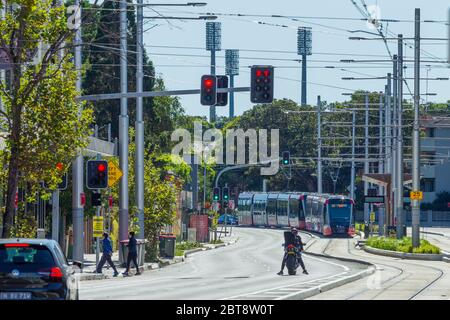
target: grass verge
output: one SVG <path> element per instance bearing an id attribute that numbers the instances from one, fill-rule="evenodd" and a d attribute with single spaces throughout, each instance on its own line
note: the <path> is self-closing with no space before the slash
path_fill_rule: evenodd
<path id="1" fill-rule="evenodd" d="M 417 248 L 413 248 L 412 243 L 412 237 L 405 237 L 401 239 L 397 239 L 382 237 L 372 237 L 367 239 L 366 244 L 368 246 L 379 249 L 408 253 L 429 254 L 440 254 L 441 252 L 440 248 L 432 244 L 428 241 L 424 239 L 420 239 L 420 246 Z"/>

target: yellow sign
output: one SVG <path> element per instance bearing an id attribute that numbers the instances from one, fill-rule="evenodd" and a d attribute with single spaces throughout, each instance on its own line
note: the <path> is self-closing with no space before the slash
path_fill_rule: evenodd
<path id="1" fill-rule="evenodd" d="M 375 212 L 371 212 L 370 215 L 370 222 L 374 222 L 375 220 Z"/>
<path id="2" fill-rule="evenodd" d="M 413 200 L 422 200 L 423 198 L 423 192 L 419 191 L 411 191 L 410 194 L 410 199 Z"/>
<path id="3" fill-rule="evenodd" d="M 101 216 L 94 216 L 93 219 L 93 236 L 96 237 L 101 237 L 103 236 L 104 226 L 103 217 Z"/>
<path id="4" fill-rule="evenodd" d="M 117 183 L 122 176 L 123 174 L 119 167 L 114 163 L 115 162 L 110 161 L 108 163 L 108 186 L 110 187 Z"/>

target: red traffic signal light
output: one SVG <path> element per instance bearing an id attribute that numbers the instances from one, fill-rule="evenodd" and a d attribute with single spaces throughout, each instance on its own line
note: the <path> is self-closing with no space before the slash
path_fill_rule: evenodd
<path id="1" fill-rule="evenodd" d="M 108 162 L 104 160 L 90 160 L 87 162 L 86 179 L 87 189 L 104 189 L 108 187 Z"/>
<path id="2" fill-rule="evenodd" d="M 201 104 L 203 105 L 212 106 L 216 105 L 217 101 L 217 79 L 215 76 L 211 75 L 204 75 L 201 79 L 201 89 L 200 96 Z"/>
<path id="3" fill-rule="evenodd" d="M 106 169 L 106 167 L 104 163 L 100 163 L 99 165 L 98 163 L 97 170 L 100 172 L 104 172 Z"/>
<path id="4" fill-rule="evenodd" d="M 274 89 L 274 66 L 252 66 L 251 71 L 251 102 L 256 103 L 270 103 L 273 101 Z"/>
<path id="5" fill-rule="evenodd" d="M 63 171 L 64 169 L 64 164 L 60 162 L 59 161 L 56 165 L 56 169 L 59 171 Z"/>

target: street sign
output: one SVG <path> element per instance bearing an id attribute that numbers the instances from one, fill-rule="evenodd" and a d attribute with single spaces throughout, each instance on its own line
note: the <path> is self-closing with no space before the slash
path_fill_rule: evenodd
<path id="1" fill-rule="evenodd" d="M 384 196 L 365 196 L 364 198 L 364 202 L 367 203 L 384 203 Z"/>
<path id="2" fill-rule="evenodd" d="M 104 225 L 102 216 L 94 216 L 93 219 L 93 236 L 96 237 L 102 237 L 104 231 L 103 228 Z"/>
<path id="3" fill-rule="evenodd" d="M 213 210 L 215 211 L 219 211 L 220 209 L 220 203 L 218 202 L 214 202 L 213 205 Z"/>
<path id="4" fill-rule="evenodd" d="M 228 207 L 230 210 L 234 210 L 235 208 L 235 204 L 234 200 L 229 200 L 228 203 Z"/>
<path id="5" fill-rule="evenodd" d="M 413 200 L 422 200 L 423 198 L 423 192 L 419 191 L 411 191 L 410 194 L 410 199 Z"/>
<path id="6" fill-rule="evenodd" d="M 120 169 L 114 162 L 110 161 L 108 161 L 108 186 L 111 187 L 116 184 L 123 175 L 122 171 Z"/>
<path id="7" fill-rule="evenodd" d="M 371 212 L 370 215 L 370 222 L 372 222 L 372 224 L 375 220 L 375 212 Z"/>

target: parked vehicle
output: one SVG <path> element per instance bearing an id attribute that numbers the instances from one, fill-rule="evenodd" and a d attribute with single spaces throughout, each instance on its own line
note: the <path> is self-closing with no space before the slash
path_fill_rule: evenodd
<path id="1" fill-rule="evenodd" d="M 81 263 L 69 264 L 58 243 L 54 240 L 36 239 L 2 239 L 0 242 L 0 300 L 41 300 L 45 299 L 78 300 L 78 279 L 76 275 L 76 269 L 74 265 L 81 267 Z"/>
<path id="2" fill-rule="evenodd" d="M 225 224 L 225 222 L 229 225 L 238 225 L 238 217 L 233 215 L 227 214 L 222 214 L 218 219 L 218 224 Z"/>

